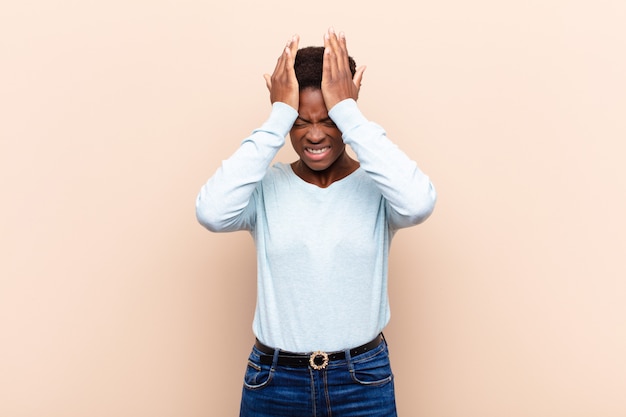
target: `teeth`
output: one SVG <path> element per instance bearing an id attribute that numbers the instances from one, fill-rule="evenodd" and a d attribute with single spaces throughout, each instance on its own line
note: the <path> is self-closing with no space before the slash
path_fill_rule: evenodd
<path id="1" fill-rule="evenodd" d="M 307 151 L 314 154 L 320 154 L 326 152 L 328 149 L 328 147 L 324 147 L 326 148 L 317 149 L 307 148 Z"/>

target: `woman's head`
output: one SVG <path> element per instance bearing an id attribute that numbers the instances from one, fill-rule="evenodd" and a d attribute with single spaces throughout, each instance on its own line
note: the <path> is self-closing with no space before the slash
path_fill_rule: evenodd
<path id="1" fill-rule="evenodd" d="M 324 47 L 312 46 L 299 49 L 297 52 L 295 59 L 294 68 L 298 82 L 300 91 L 308 88 L 321 89 L 321 86 L 323 67 Z M 349 57 L 349 61 L 350 71 L 354 77 L 356 70 L 356 64 L 353 58 Z"/>

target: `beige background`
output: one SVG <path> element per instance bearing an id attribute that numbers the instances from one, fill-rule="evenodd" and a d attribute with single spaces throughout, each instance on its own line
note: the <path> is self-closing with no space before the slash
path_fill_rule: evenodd
<path id="1" fill-rule="evenodd" d="M 453 417 L 623 417 L 626 413 L 625 197 L 626 81 L 626 3 L 622 0 L 447 1 L 410 3 L 234 1 L 35 1 L 5 2 L 0 8 L 0 232 L 0 415 L 4 417 L 175 417 L 236 416 L 246 356 L 253 340 L 250 329 L 254 302 L 254 247 L 247 233 L 213 235 L 195 223 L 194 202 L 197 190 L 246 135 L 269 115 L 269 102 L 261 74 L 272 70 L 281 46 L 294 33 L 300 33 L 303 45 L 320 44 L 324 30 L 331 25 L 347 32 L 350 51 L 359 64 L 367 64 L 360 104 L 366 116 L 386 127 L 389 135 L 429 173 L 440 194 L 435 214 L 423 225 L 398 233 L 390 254 L 392 321 L 387 331 L 396 377 L 399 412 L 404 416 Z M 279 159 L 290 161 L 294 155 L 285 147 Z"/>

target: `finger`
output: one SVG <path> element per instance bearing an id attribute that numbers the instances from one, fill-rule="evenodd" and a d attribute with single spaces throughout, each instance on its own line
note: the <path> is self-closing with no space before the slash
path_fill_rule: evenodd
<path id="1" fill-rule="evenodd" d="M 323 78 L 327 77 L 332 78 L 331 52 L 331 48 L 329 35 L 327 32 L 324 36 L 324 44 L 323 67 Z"/>
<path id="2" fill-rule="evenodd" d="M 285 50 L 285 56 L 286 58 L 284 64 L 284 69 L 291 77 L 291 75 L 295 76 L 295 68 L 294 70 L 295 56 L 296 56 L 299 44 L 299 39 L 298 35 L 294 35 L 287 43 Z"/>
<path id="3" fill-rule="evenodd" d="M 324 44 L 325 48 L 324 53 L 324 57 L 325 69 L 327 69 L 327 74 L 331 80 L 336 78 L 339 72 L 338 58 L 337 53 L 337 38 L 333 28 L 329 28 L 324 38 Z"/>
<path id="4" fill-rule="evenodd" d="M 298 50 L 299 44 L 299 35 L 295 34 L 288 43 L 288 45 L 287 45 L 290 49 L 291 54 L 294 58 Z"/>
<path id="5" fill-rule="evenodd" d="M 287 58 L 287 52 L 286 52 L 290 47 L 291 44 L 293 40 L 293 38 L 289 40 L 288 40 L 279 57 L 278 57 L 276 65 L 273 74 L 274 77 L 280 76 L 284 71 L 288 63 L 285 61 L 289 60 Z"/>
<path id="6" fill-rule="evenodd" d="M 276 74 L 284 64 L 283 65 L 284 53 L 284 48 L 283 51 L 279 56 L 277 60 L 275 68 L 273 73 Z"/>
<path id="7" fill-rule="evenodd" d="M 337 52 L 340 68 L 345 69 L 349 69 L 348 55 L 347 48 L 347 43 L 346 38 L 344 32 L 340 32 L 338 36 L 337 43 Z"/>
<path id="8" fill-rule="evenodd" d="M 346 41 L 345 33 L 340 31 L 338 35 L 331 26 L 328 31 L 327 35 L 331 53 L 332 61 L 333 75 L 338 76 L 345 76 L 350 69 Z"/>
<path id="9" fill-rule="evenodd" d="M 286 46 L 281 57 L 281 73 L 288 72 L 289 70 L 289 65 L 291 58 L 291 51 L 289 46 Z"/>

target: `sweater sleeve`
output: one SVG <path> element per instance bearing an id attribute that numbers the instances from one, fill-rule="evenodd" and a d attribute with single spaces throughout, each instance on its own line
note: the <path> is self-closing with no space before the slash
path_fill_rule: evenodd
<path id="1" fill-rule="evenodd" d="M 366 119 L 359 110 L 356 102 L 352 99 L 347 99 L 335 105 L 328 114 L 342 132 L 344 142 L 350 146 L 356 154 L 363 170 L 369 174 L 380 190 L 387 203 L 390 210 L 389 220 L 392 227 L 397 228 L 407 227 L 423 222 L 433 211 L 437 197 L 435 189 L 429 178 L 419 168 L 416 163 L 412 160 L 391 141 L 382 127 Z"/>
<path id="2" fill-rule="evenodd" d="M 208 229 L 215 232 L 225 232 L 250 229 L 254 226 L 254 205 L 250 203 L 254 191 L 258 183 L 262 180 L 278 150 L 285 144 L 285 138 L 297 117 L 297 111 L 287 104 L 280 102 L 273 103 L 271 114 L 265 123 L 242 142 L 240 146 L 233 155 L 224 161 L 214 174 L 201 189 L 196 199 L 196 217 L 201 224 Z"/>

